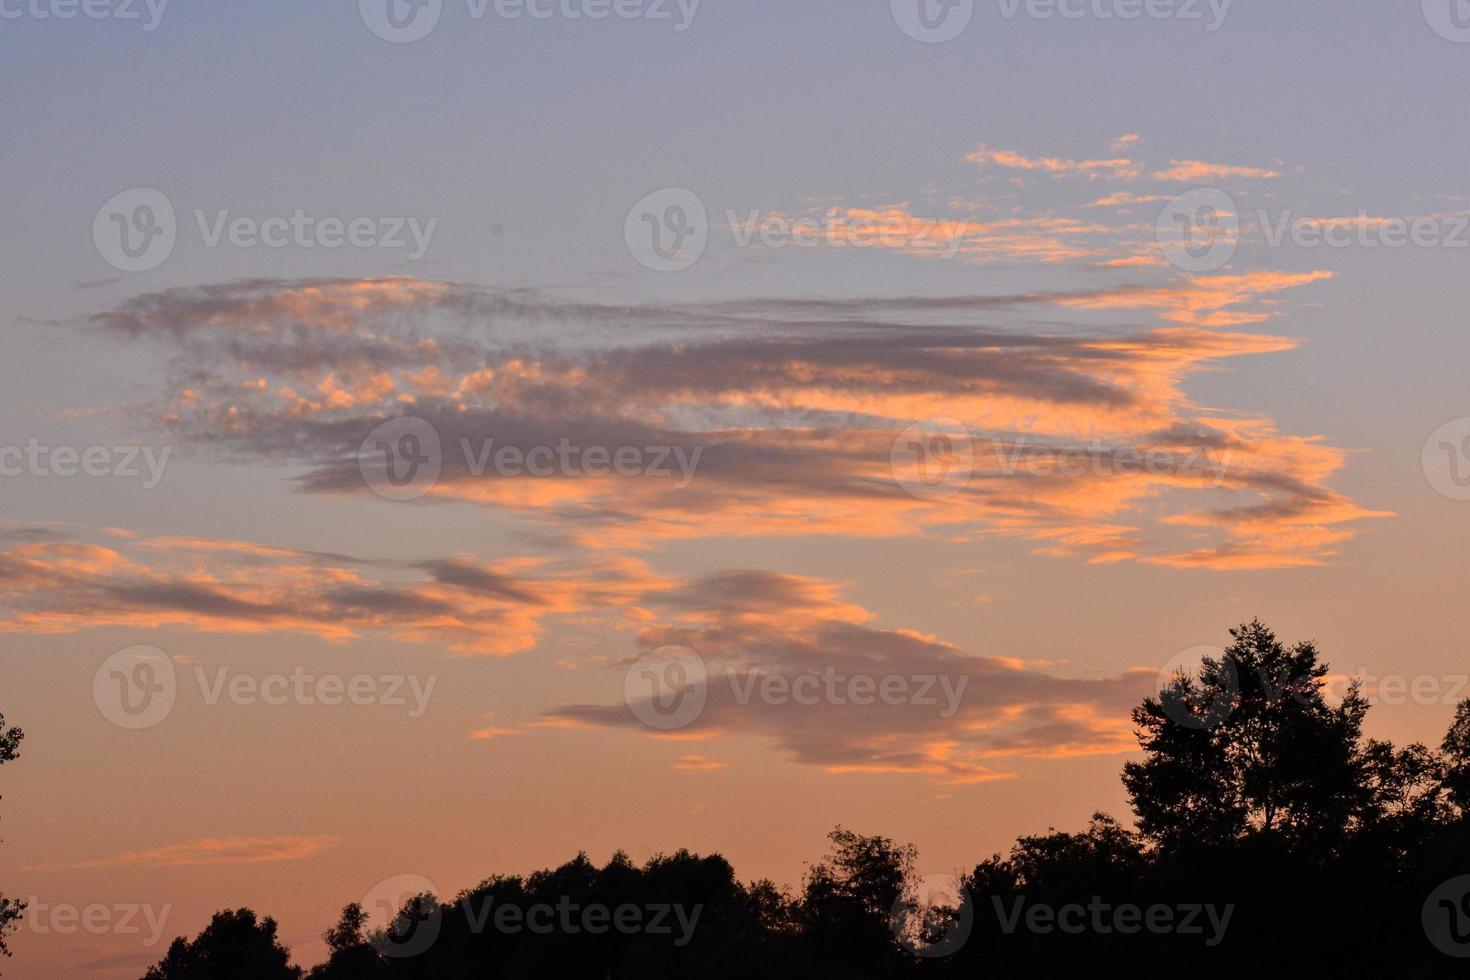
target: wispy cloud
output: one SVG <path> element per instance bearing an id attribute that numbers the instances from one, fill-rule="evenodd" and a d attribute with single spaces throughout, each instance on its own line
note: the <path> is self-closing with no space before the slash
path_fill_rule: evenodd
<path id="1" fill-rule="evenodd" d="M 1060 677 L 1013 657 L 976 656 L 931 636 L 904 629 L 878 628 L 871 613 L 844 600 L 836 583 L 762 571 L 727 571 L 662 594 L 653 605 L 657 623 L 642 630 L 638 645 L 647 650 L 675 644 L 698 652 L 709 671 L 704 708 L 689 726 L 672 734 L 679 739 L 709 741 L 732 735 L 766 737 L 795 762 L 837 773 L 883 773 L 921 776 L 940 783 L 974 783 L 1014 777 L 1002 763 L 1022 758 L 1060 758 L 1126 752 L 1135 747 L 1126 711 L 1153 682 L 1155 670 L 1130 671 L 1110 679 L 1083 680 Z M 546 713 L 548 721 L 563 726 L 645 730 L 627 705 L 566 705 Z M 889 677 L 905 682 L 908 698 L 848 697 L 855 690 L 879 691 Z M 836 697 L 774 698 L 762 695 L 774 683 L 782 691 L 836 692 Z M 675 768 L 698 771 L 709 768 L 704 755 L 685 756 Z M 854 677 L 866 678 L 869 687 L 847 686 Z"/>
<path id="2" fill-rule="evenodd" d="M 34 871 L 81 870 L 123 868 L 165 868 L 282 862 L 304 860 L 340 842 L 338 837 L 327 835 L 317 836 L 248 837 L 200 838 L 141 851 L 128 851 L 106 857 L 70 863 L 26 866 L 23 870 Z"/>
<path id="3" fill-rule="evenodd" d="M 1082 160 L 1047 157 L 1031 157 L 1013 151 L 994 149 L 982 145 L 965 157 L 966 161 L 983 166 L 992 165 L 1007 169 L 1036 172 L 1053 176 L 1095 179 L 1106 178 L 1124 180 L 1136 179 L 1141 175 L 1140 163 L 1127 157 Z"/>
<path id="4" fill-rule="evenodd" d="M 763 299 L 676 308 L 571 306 L 533 295 L 414 280 L 266 282 L 149 294 L 93 318 L 100 329 L 161 344 L 180 371 L 154 410 L 169 436 L 217 458 L 293 465 L 306 492 L 366 494 L 357 447 L 377 425 L 406 412 L 432 423 L 443 449 L 442 470 L 427 499 L 465 501 L 528 515 L 591 549 L 642 548 L 677 538 L 824 533 L 858 535 L 1003 533 L 1032 538 L 1043 553 L 1100 560 L 1176 560 L 1214 567 L 1290 565 L 1320 561 L 1349 536 L 1345 524 L 1377 514 L 1351 505 L 1323 485 L 1345 456 L 1314 438 L 1281 435 L 1267 419 L 1243 423 L 1227 411 L 1195 405 L 1182 391 L 1185 380 L 1219 361 L 1291 349 L 1288 338 L 1226 331 L 1280 315 L 1280 295 L 1328 280 L 1330 272 L 1213 275 L 1027 295 L 828 300 Z M 438 566 L 428 586 L 395 591 L 398 613 L 363 607 L 368 624 L 412 637 L 416 621 L 463 620 L 469 647 L 496 643 L 486 632 L 535 634 L 536 609 L 492 588 L 464 590 L 453 566 Z M 668 459 L 699 460 L 684 480 L 562 472 L 486 477 L 475 469 L 476 453 L 490 441 L 523 452 L 538 446 L 662 447 Z M 895 441 L 916 419 L 957 419 L 974 441 L 973 476 L 962 493 L 938 502 L 909 494 L 891 460 Z M 1044 448 L 1101 447 L 1102 453 L 1209 454 L 1210 470 L 1126 471 L 1110 462 L 1078 472 L 1007 466 L 1017 441 Z M 342 602 L 364 583 L 349 581 L 303 616 L 252 593 L 200 593 L 191 606 L 227 619 L 284 617 L 339 632 Z M 1049 309 L 1054 314 L 1151 313 L 1162 326 L 1129 330 L 1000 328 L 987 320 Z M 1278 537 L 1233 534 L 1229 514 L 1242 514 L 1242 493 L 1287 516 Z M 550 345 L 520 326 L 551 319 L 604 339 L 577 352 Z M 608 332 L 626 327 L 642 341 L 610 345 Z M 1202 518 L 1189 526 L 1172 520 L 1181 508 Z M 487 343 L 485 329 L 515 340 Z M 1205 527 L 1223 535 L 1201 543 Z"/>
<path id="5" fill-rule="evenodd" d="M 62 633 L 102 626 L 156 627 L 174 625 L 198 631 L 243 634 L 296 631 L 338 643 L 367 633 L 382 633 L 403 641 L 442 644 L 459 653 L 510 654 L 533 648 L 542 633 L 542 619 L 555 614 L 623 606 L 663 581 L 637 560 L 602 554 L 579 562 L 575 569 L 544 558 L 518 557 L 491 564 L 464 557 L 412 562 L 373 561 L 236 542 L 170 538 L 94 542 L 71 538 L 18 543 L 0 550 L 0 633 Z"/>

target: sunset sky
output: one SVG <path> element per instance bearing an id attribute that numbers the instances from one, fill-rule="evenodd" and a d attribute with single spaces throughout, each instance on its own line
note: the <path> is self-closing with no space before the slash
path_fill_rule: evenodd
<path id="1" fill-rule="evenodd" d="M 1135 749 L 1127 713 L 1174 663 L 1228 642 L 1227 627 L 1258 616 L 1288 640 L 1316 639 L 1336 675 L 1367 677 L 1370 735 L 1437 742 L 1467 684 L 1461 609 L 1470 526 L 1469 131 L 1461 123 L 1470 47 L 1432 0 L 1381 5 L 1252 0 L 1196 5 L 1202 17 L 1100 17 L 1118 1 L 1070 5 L 1077 18 L 986 0 L 941 44 L 896 1 L 637 3 L 641 16 L 569 17 L 585 0 L 514 18 L 447 0 L 423 38 L 397 40 L 372 3 L 134 4 L 139 17 L 45 17 L 49 0 L 0 3 L 0 78 L 5 86 L 0 291 L 8 354 L 0 363 L 0 713 L 27 732 L 21 759 L 0 771 L 0 888 L 41 906 L 147 908 L 162 932 L 64 928 L 33 912 L 14 937 L 5 976 L 133 978 L 218 909 L 246 905 L 277 918 L 298 963 L 316 963 L 337 911 L 397 875 L 427 878 L 445 898 L 491 874 L 684 848 L 727 855 L 740 875 L 796 885 L 835 824 L 916 843 L 923 872 L 952 872 L 1049 826 L 1075 830 L 1097 809 L 1129 814 L 1117 772 Z M 726 674 L 795 677 L 826 672 L 964 682 L 953 703 L 845 704 L 742 703 Z M 670 732 L 640 722 L 629 665 L 667 645 L 695 650 L 712 677 L 703 712 Z M 384 444 L 432 432 L 437 478 L 405 488 L 384 482 L 369 434 L 401 415 Z M 268 703 L 248 685 L 291 677 L 371 678 L 373 704 Z M 173 672 L 166 713 L 128 728 L 108 701 L 113 669 L 138 680 Z M 483 470 L 481 450 L 566 446 L 607 450 L 545 476 Z M 948 437 L 948 476 L 931 486 L 907 447 Z M 1219 249 L 1183 249 L 1168 230 L 1220 203 L 1201 232 Z"/>

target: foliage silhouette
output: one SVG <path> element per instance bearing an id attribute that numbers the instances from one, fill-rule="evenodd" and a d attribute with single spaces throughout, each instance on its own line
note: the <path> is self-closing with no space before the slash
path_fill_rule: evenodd
<path id="1" fill-rule="evenodd" d="M 635 865 L 621 852 L 600 868 L 582 854 L 560 867 L 521 877 L 493 876 L 447 902 L 425 894 L 407 898 L 391 928 L 371 931 L 368 911 L 353 903 L 324 935 L 330 958 L 304 975 L 310 980 L 453 978 L 868 978 L 1151 974 L 1233 978 L 1243 974 L 1443 977 L 1466 976 L 1470 942 L 1450 947 L 1428 935 L 1433 916 L 1470 916 L 1470 898 L 1430 900 L 1440 885 L 1470 872 L 1470 701 L 1462 703 L 1440 747 L 1396 746 L 1361 734 L 1369 703 L 1354 685 L 1336 705 L 1326 697 L 1327 666 L 1311 643 L 1285 646 L 1260 622 L 1232 629 L 1233 643 L 1194 675 L 1180 674 L 1132 712 L 1143 757 L 1124 766 L 1123 781 L 1135 812 L 1134 828 L 1098 812 L 1084 831 L 1029 835 L 960 876 L 968 904 L 935 909 L 919 895 L 914 847 L 838 828 L 829 835 L 830 851 L 791 893 L 768 881 L 741 883 L 724 858 L 679 852 Z M 179 939 L 145 980 L 293 976 L 271 922 L 244 910 L 221 914 L 192 944 Z M 915 921 L 927 940 L 946 940 L 941 957 L 913 945 Z M 651 927 L 649 909 L 679 909 L 662 931 Z M 1445 923 L 1455 944 L 1470 924 L 1454 917 Z M 546 909 L 545 930 L 529 928 L 537 907 Z M 600 908 L 599 929 L 580 912 Z"/>
<path id="2" fill-rule="evenodd" d="M 216 912 L 211 922 L 193 941 L 175 939 L 163 960 L 148 971 L 144 980 L 298 980 L 302 970 L 289 964 L 289 951 L 277 940 L 277 924 L 269 917 L 258 921 L 255 913 L 248 909 Z"/>
<path id="3" fill-rule="evenodd" d="M 6 940 L 6 936 L 22 918 L 26 903 L 7 898 L 0 891 L 0 955 L 11 956 Z M 19 746 L 24 737 L 24 732 L 17 728 L 6 728 L 4 716 L 0 713 L 0 764 L 16 760 L 19 755 Z"/>

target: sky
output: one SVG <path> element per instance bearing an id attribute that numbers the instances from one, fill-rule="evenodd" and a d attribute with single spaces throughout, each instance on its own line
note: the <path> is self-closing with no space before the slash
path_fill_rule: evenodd
<path id="1" fill-rule="evenodd" d="M 0 885 L 31 903 L 7 976 L 133 978 L 218 909 L 247 905 L 276 918 L 299 963 L 314 963 L 341 906 L 421 881 L 447 897 L 493 873 L 521 873 L 587 854 L 721 851 L 743 876 L 796 885 L 836 824 L 915 843 L 923 873 L 969 868 L 1024 833 L 1081 827 L 1095 809 L 1128 815 L 1117 773 L 1136 748 L 1126 713 L 1172 671 L 1229 642 L 1228 627 L 1258 616 L 1288 641 L 1316 640 L 1338 683 L 1364 678 L 1372 736 L 1437 743 L 1468 685 L 1458 609 L 1470 530 L 1470 405 L 1465 398 L 1470 132 L 1456 122 L 1470 61 L 1470 19 L 1453 3 L 920 0 L 251 3 L 0 0 L 0 79 L 8 93 L 0 152 L 0 311 L 7 331 L 0 386 L 0 713 L 27 732 L 21 759 L 0 770 Z"/>

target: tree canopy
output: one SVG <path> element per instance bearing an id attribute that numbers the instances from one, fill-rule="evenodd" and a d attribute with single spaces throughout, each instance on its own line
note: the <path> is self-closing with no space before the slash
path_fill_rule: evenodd
<path id="1" fill-rule="evenodd" d="M 924 893 L 913 846 L 839 827 L 829 835 L 829 851 L 793 890 L 765 881 L 742 882 L 725 858 L 678 851 L 636 864 L 621 852 L 599 867 L 583 853 L 561 866 L 524 876 L 494 876 L 450 899 L 423 894 L 406 896 L 392 921 L 373 924 L 369 910 L 353 902 L 324 934 L 329 959 L 304 973 L 291 966 L 271 922 L 246 909 L 221 913 L 193 942 L 178 939 L 144 980 L 303 976 L 311 980 L 375 978 L 536 978 L 1038 976 L 1133 972 L 1202 977 L 1294 973 L 1354 977 L 1463 975 L 1461 956 L 1470 956 L 1470 877 L 1458 893 L 1457 876 L 1470 874 L 1470 701 L 1462 703 L 1440 745 L 1397 746 L 1362 734 L 1369 703 L 1355 684 L 1336 700 L 1327 691 L 1328 668 L 1313 643 L 1284 644 L 1260 621 L 1232 629 L 1232 644 L 1192 673 L 1181 672 L 1131 712 L 1141 753 L 1123 766 L 1122 779 L 1135 815 L 1131 825 L 1097 812 L 1085 830 L 1028 835 L 956 877 L 955 902 L 937 906 Z"/>
<path id="2" fill-rule="evenodd" d="M 0 891 L 0 954 L 7 956 L 11 955 L 6 942 L 6 936 L 22 918 L 25 908 L 25 903 L 8 898 Z M 7 728 L 3 714 L 0 714 L 0 764 L 15 761 L 19 756 L 19 746 L 24 737 L 23 731 L 15 727 Z"/>

